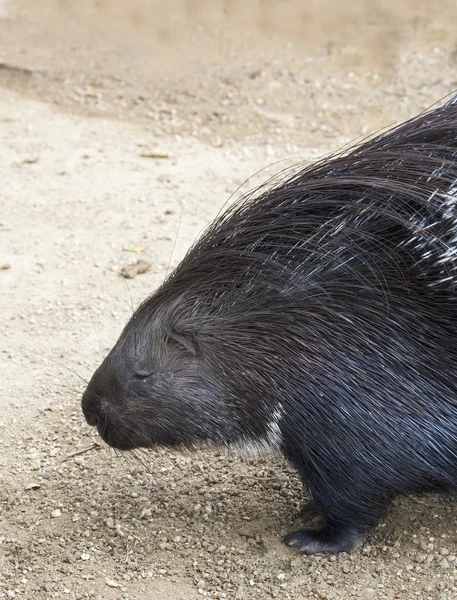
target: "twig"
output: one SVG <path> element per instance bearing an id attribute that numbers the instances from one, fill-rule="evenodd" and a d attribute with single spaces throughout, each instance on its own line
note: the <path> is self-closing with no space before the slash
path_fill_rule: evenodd
<path id="1" fill-rule="evenodd" d="M 90 451 L 96 449 L 98 449 L 97 450 L 101 448 L 101 445 L 95 442 L 89 446 L 74 452 L 66 456 L 61 462 L 65 462 L 74 457 Z"/>

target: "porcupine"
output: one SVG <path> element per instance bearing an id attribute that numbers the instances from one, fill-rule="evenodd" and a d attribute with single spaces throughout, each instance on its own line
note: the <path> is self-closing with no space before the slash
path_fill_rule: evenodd
<path id="1" fill-rule="evenodd" d="M 295 531 L 284 538 L 288 545 L 303 552 L 338 552 L 353 550 L 385 513 L 397 494 L 454 489 L 457 483 L 457 104 L 452 101 L 345 151 L 319 161 L 260 189 L 237 202 L 215 220 L 162 285 L 139 306 L 115 345 L 91 379 L 81 402 L 87 420 L 109 445 L 126 451 L 138 447 L 194 447 L 200 445 L 247 445 L 279 449 L 297 470 L 313 499 L 306 507 L 307 516 L 320 515 L 319 525 Z"/>

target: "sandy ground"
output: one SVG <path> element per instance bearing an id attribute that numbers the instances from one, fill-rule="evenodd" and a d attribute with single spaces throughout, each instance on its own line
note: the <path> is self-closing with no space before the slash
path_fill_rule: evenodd
<path id="1" fill-rule="evenodd" d="M 260 169 L 274 165 L 243 186 L 244 190 L 280 167 L 333 150 L 352 139 L 416 113 L 456 88 L 456 2 L 354 2 L 349 12 L 337 2 L 260 1 L 102 2 L 4 2 L 0 2 L 0 425 L 0 598 L 75 598 L 170 600 L 228 598 L 450 600 L 457 597 L 457 508 L 452 500 L 430 496 L 396 501 L 389 516 L 356 553 L 336 557 L 296 556 L 281 544 L 281 536 L 298 523 L 298 511 L 303 498 L 298 478 L 279 456 L 245 458 L 223 452 L 204 452 L 186 456 L 161 452 L 118 457 L 103 446 L 82 418 L 79 402 L 84 383 L 118 335 L 133 309 L 160 281 L 236 189 Z M 129 281 L 120 276 L 121 268 L 142 258 L 152 269 Z"/>

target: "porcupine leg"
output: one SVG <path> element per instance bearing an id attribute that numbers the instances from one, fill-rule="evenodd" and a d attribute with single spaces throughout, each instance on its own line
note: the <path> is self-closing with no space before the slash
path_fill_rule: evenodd
<path id="1" fill-rule="evenodd" d="M 363 475 L 349 487 L 338 481 L 336 473 L 338 469 L 333 473 L 333 477 L 311 468 L 309 464 L 301 463 L 298 467 L 307 488 L 311 491 L 313 500 L 305 504 L 302 510 L 302 516 L 312 526 L 288 534 L 284 539 L 285 544 L 297 551 L 307 553 L 329 553 L 350 552 L 360 545 L 369 531 L 385 515 L 389 502 L 389 497 L 385 494 L 377 495 L 377 501 L 373 495 L 373 491 L 364 480 Z"/>
<path id="2" fill-rule="evenodd" d="M 313 499 L 308 500 L 301 508 L 300 513 L 301 519 L 305 522 L 310 522 L 319 521 L 323 519 L 323 515 L 315 503 Z"/>
<path id="3" fill-rule="evenodd" d="M 284 539 L 285 544 L 297 551 L 308 553 L 319 553 L 324 552 L 329 553 L 350 552 L 360 545 L 369 531 L 385 513 L 387 509 L 386 504 L 367 505 L 361 497 L 358 508 L 354 503 L 349 506 L 344 504 L 344 499 L 340 499 L 340 503 L 332 504 L 324 501 L 315 493 L 315 501 L 307 512 L 307 521 L 310 514 L 321 515 L 314 527 L 299 530 L 288 534 Z"/>

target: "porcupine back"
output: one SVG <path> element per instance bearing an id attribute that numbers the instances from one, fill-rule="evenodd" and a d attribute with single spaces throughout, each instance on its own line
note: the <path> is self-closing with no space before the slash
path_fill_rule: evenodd
<path id="1" fill-rule="evenodd" d="M 211 272 L 214 289 L 221 283 L 220 294 L 227 288 L 244 286 L 247 294 L 261 279 L 271 289 L 276 281 L 282 294 L 289 294 L 312 287 L 334 275 L 338 281 L 338 272 L 351 271 L 351 262 L 365 261 L 367 271 L 371 271 L 370 258 L 387 261 L 393 270 L 406 271 L 424 288 L 442 290 L 450 297 L 454 295 L 457 279 L 457 104 L 449 104 L 421 115 L 345 153 L 331 156 L 273 184 L 269 183 L 245 196 L 213 223 L 172 275 L 169 281 L 187 276 L 192 285 L 205 285 L 207 273 Z M 233 270 L 238 260 L 239 279 L 233 280 Z M 225 264 L 229 266 L 230 278 L 226 280 Z M 247 269 L 253 279 L 245 277 Z M 378 280 L 381 289 L 386 282 Z"/>

